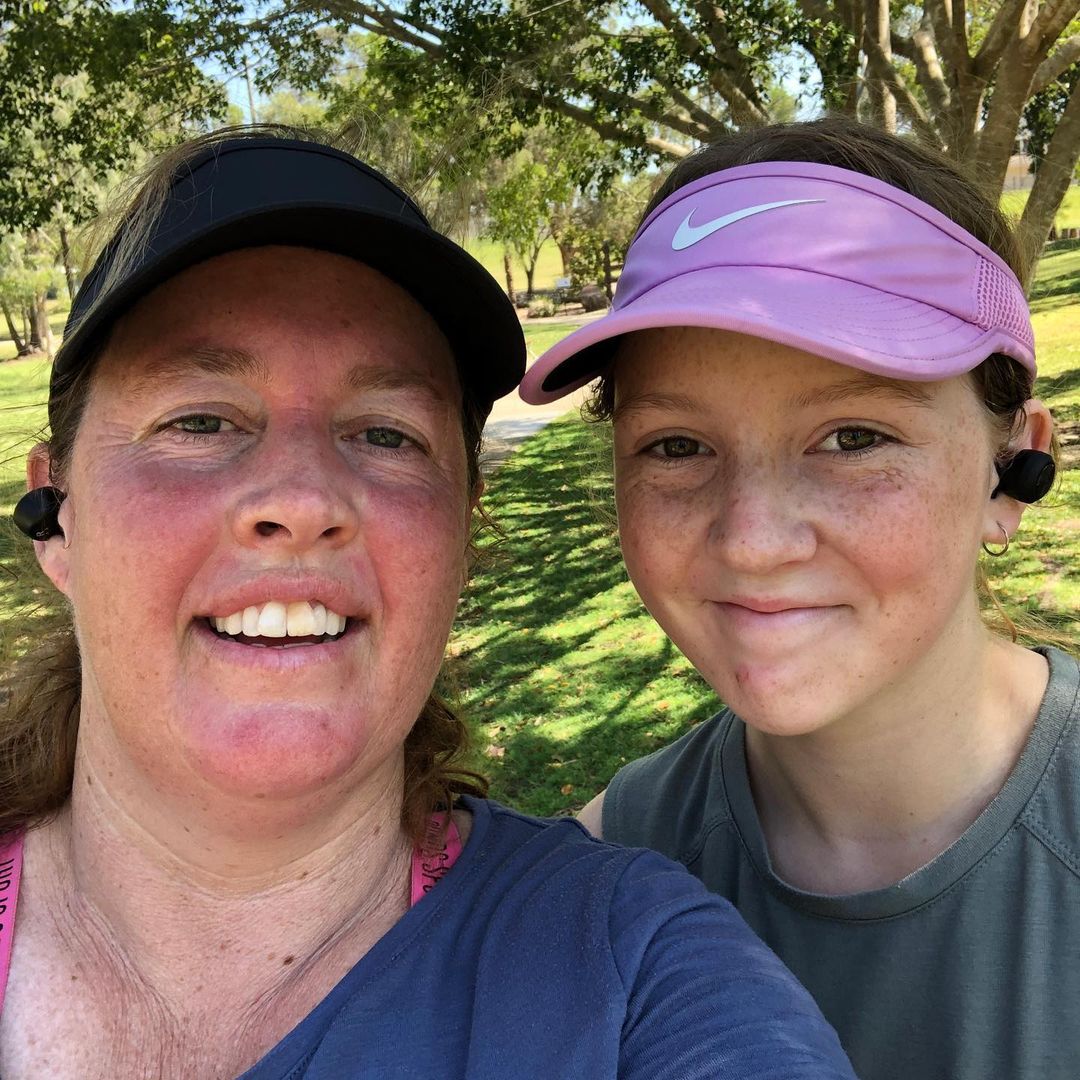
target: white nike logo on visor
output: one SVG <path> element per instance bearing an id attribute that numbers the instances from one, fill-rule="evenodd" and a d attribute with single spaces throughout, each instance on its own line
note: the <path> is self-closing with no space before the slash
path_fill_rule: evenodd
<path id="1" fill-rule="evenodd" d="M 738 221 L 767 211 L 786 206 L 824 202 L 823 198 L 780 201 L 757 205 L 732 212 L 698 226 L 690 225 L 693 210 L 679 226 L 674 235 L 671 242 L 672 249 L 678 251 L 691 247 L 712 234 Z"/>

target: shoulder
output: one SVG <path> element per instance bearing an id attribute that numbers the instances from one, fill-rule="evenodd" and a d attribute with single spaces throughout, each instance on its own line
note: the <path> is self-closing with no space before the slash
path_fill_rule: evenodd
<path id="1" fill-rule="evenodd" d="M 1074 656 L 1055 649 L 1047 649 L 1046 653 L 1051 669 L 1050 679 L 1032 739 L 1047 741 L 1045 770 L 1021 819 L 1026 828 L 1074 875 L 1080 879 L 1080 665 Z"/>
<path id="2" fill-rule="evenodd" d="M 730 809 L 726 798 L 722 765 L 723 748 L 737 720 L 726 710 L 693 728 L 673 743 L 624 767 L 613 779 L 604 798 L 602 820 L 603 837 L 616 843 L 651 847 L 683 862 L 689 862 L 704 832 L 730 819 Z"/>

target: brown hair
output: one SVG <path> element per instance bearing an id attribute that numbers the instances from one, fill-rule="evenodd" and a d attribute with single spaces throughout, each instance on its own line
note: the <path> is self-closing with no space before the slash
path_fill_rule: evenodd
<path id="1" fill-rule="evenodd" d="M 15 662 L 5 679 L 6 699 L 0 705 L 0 834 L 41 824 L 65 805 L 72 787 L 81 695 L 81 664 L 71 612 L 65 605 L 58 624 L 41 645 Z M 404 743 L 403 825 L 416 844 L 424 840 L 433 811 L 451 806 L 457 794 L 487 795 L 487 780 L 464 765 L 469 743 L 467 727 L 442 697 L 432 691 Z M 316 141 L 355 153 L 348 140 L 275 124 L 222 129 L 180 144 L 151 163 L 94 227 L 92 235 L 98 249 L 111 242 L 117 244 L 116 270 L 122 277 L 123 267 L 145 243 L 176 176 L 194 156 L 220 141 L 242 137 L 277 137 Z M 97 342 L 63 385 L 53 387 L 48 404 L 50 472 L 52 482 L 62 489 L 103 342 Z M 469 491 L 475 490 L 480 475 L 479 460 L 486 409 L 465 390 L 461 407 L 462 432 L 466 451 Z M 490 524 L 485 514 L 479 510 L 480 527 Z"/>
<path id="2" fill-rule="evenodd" d="M 670 194 L 693 181 L 722 170 L 767 161 L 797 161 L 841 167 L 888 183 L 937 209 L 996 253 L 1022 281 L 1027 280 L 1028 263 L 1005 216 L 957 166 L 940 154 L 910 139 L 898 137 L 844 117 L 830 117 L 814 121 L 776 125 L 742 132 L 703 146 L 679 162 L 661 183 L 641 217 L 642 223 Z M 991 418 L 998 440 L 998 461 L 1007 462 L 1010 441 L 1024 425 L 1023 405 L 1033 396 L 1034 379 L 1030 372 L 1007 356 L 993 353 L 969 375 Z M 981 564 L 977 579 L 982 599 L 996 610 L 990 621 L 1016 641 L 1019 636 L 1060 644 L 1065 643 L 1034 618 L 1014 620 L 1005 611 L 991 589 Z M 604 373 L 582 411 L 588 420 L 610 420 L 614 410 L 614 385 L 609 373 Z M 1056 437 L 1050 451 L 1057 461 L 1058 449 Z"/>

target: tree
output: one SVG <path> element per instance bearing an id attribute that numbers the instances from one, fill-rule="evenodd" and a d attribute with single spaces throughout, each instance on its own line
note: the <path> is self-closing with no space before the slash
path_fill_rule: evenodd
<path id="1" fill-rule="evenodd" d="M 567 202 L 573 194 L 573 181 L 557 162 L 538 159 L 531 148 L 519 152 L 509 165 L 505 177 L 486 190 L 487 236 L 505 244 L 518 258 L 525 268 L 528 300 L 533 299 L 535 267 L 543 245 L 552 235 L 553 206 Z M 512 284 L 507 284 L 513 300 Z"/>
<path id="2" fill-rule="evenodd" d="M 482 103 L 498 92 L 515 118 L 527 127 L 554 118 L 591 129 L 629 166 L 683 155 L 696 143 L 773 119 L 769 77 L 778 57 L 804 56 L 820 82 L 821 105 L 908 131 L 966 164 L 991 197 L 999 195 L 1027 102 L 1057 83 L 1080 57 L 1080 0 L 994 0 L 978 8 L 964 0 L 923 0 L 920 5 L 872 0 L 740 0 L 722 6 L 700 0 L 592 0 L 536 5 L 514 0 L 295 0 L 287 10 L 358 27 L 387 41 L 385 77 L 409 82 L 410 92 L 435 100 L 449 91 Z M 1059 113 L 1020 228 L 1033 247 L 1046 237 L 1066 179 L 1080 156 L 1080 87 L 1074 85 Z"/>
<path id="3" fill-rule="evenodd" d="M 0 306 L 9 334 L 20 356 L 45 351 L 51 356 L 53 349 L 52 335 L 46 312 L 45 300 L 47 295 L 58 284 L 58 274 L 50 247 L 38 229 L 26 235 L 11 234 L 0 240 Z"/>

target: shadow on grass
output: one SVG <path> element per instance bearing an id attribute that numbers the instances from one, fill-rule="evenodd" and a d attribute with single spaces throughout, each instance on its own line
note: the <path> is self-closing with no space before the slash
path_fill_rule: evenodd
<path id="1" fill-rule="evenodd" d="M 576 808 L 603 787 L 620 765 L 663 744 L 717 707 L 710 691 L 653 623 L 626 580 L 611 510 L 610 452 L 607 429 L 570 420 L 556 422 L 525 444 L 492 476 L 485 502 L 505 537 L 490 547 L 462 602 L 451 650 L 450 675 L 481 752 L 481 769 L 493 778 L 493 795 L 531 813 L 552 814 Z"/>

